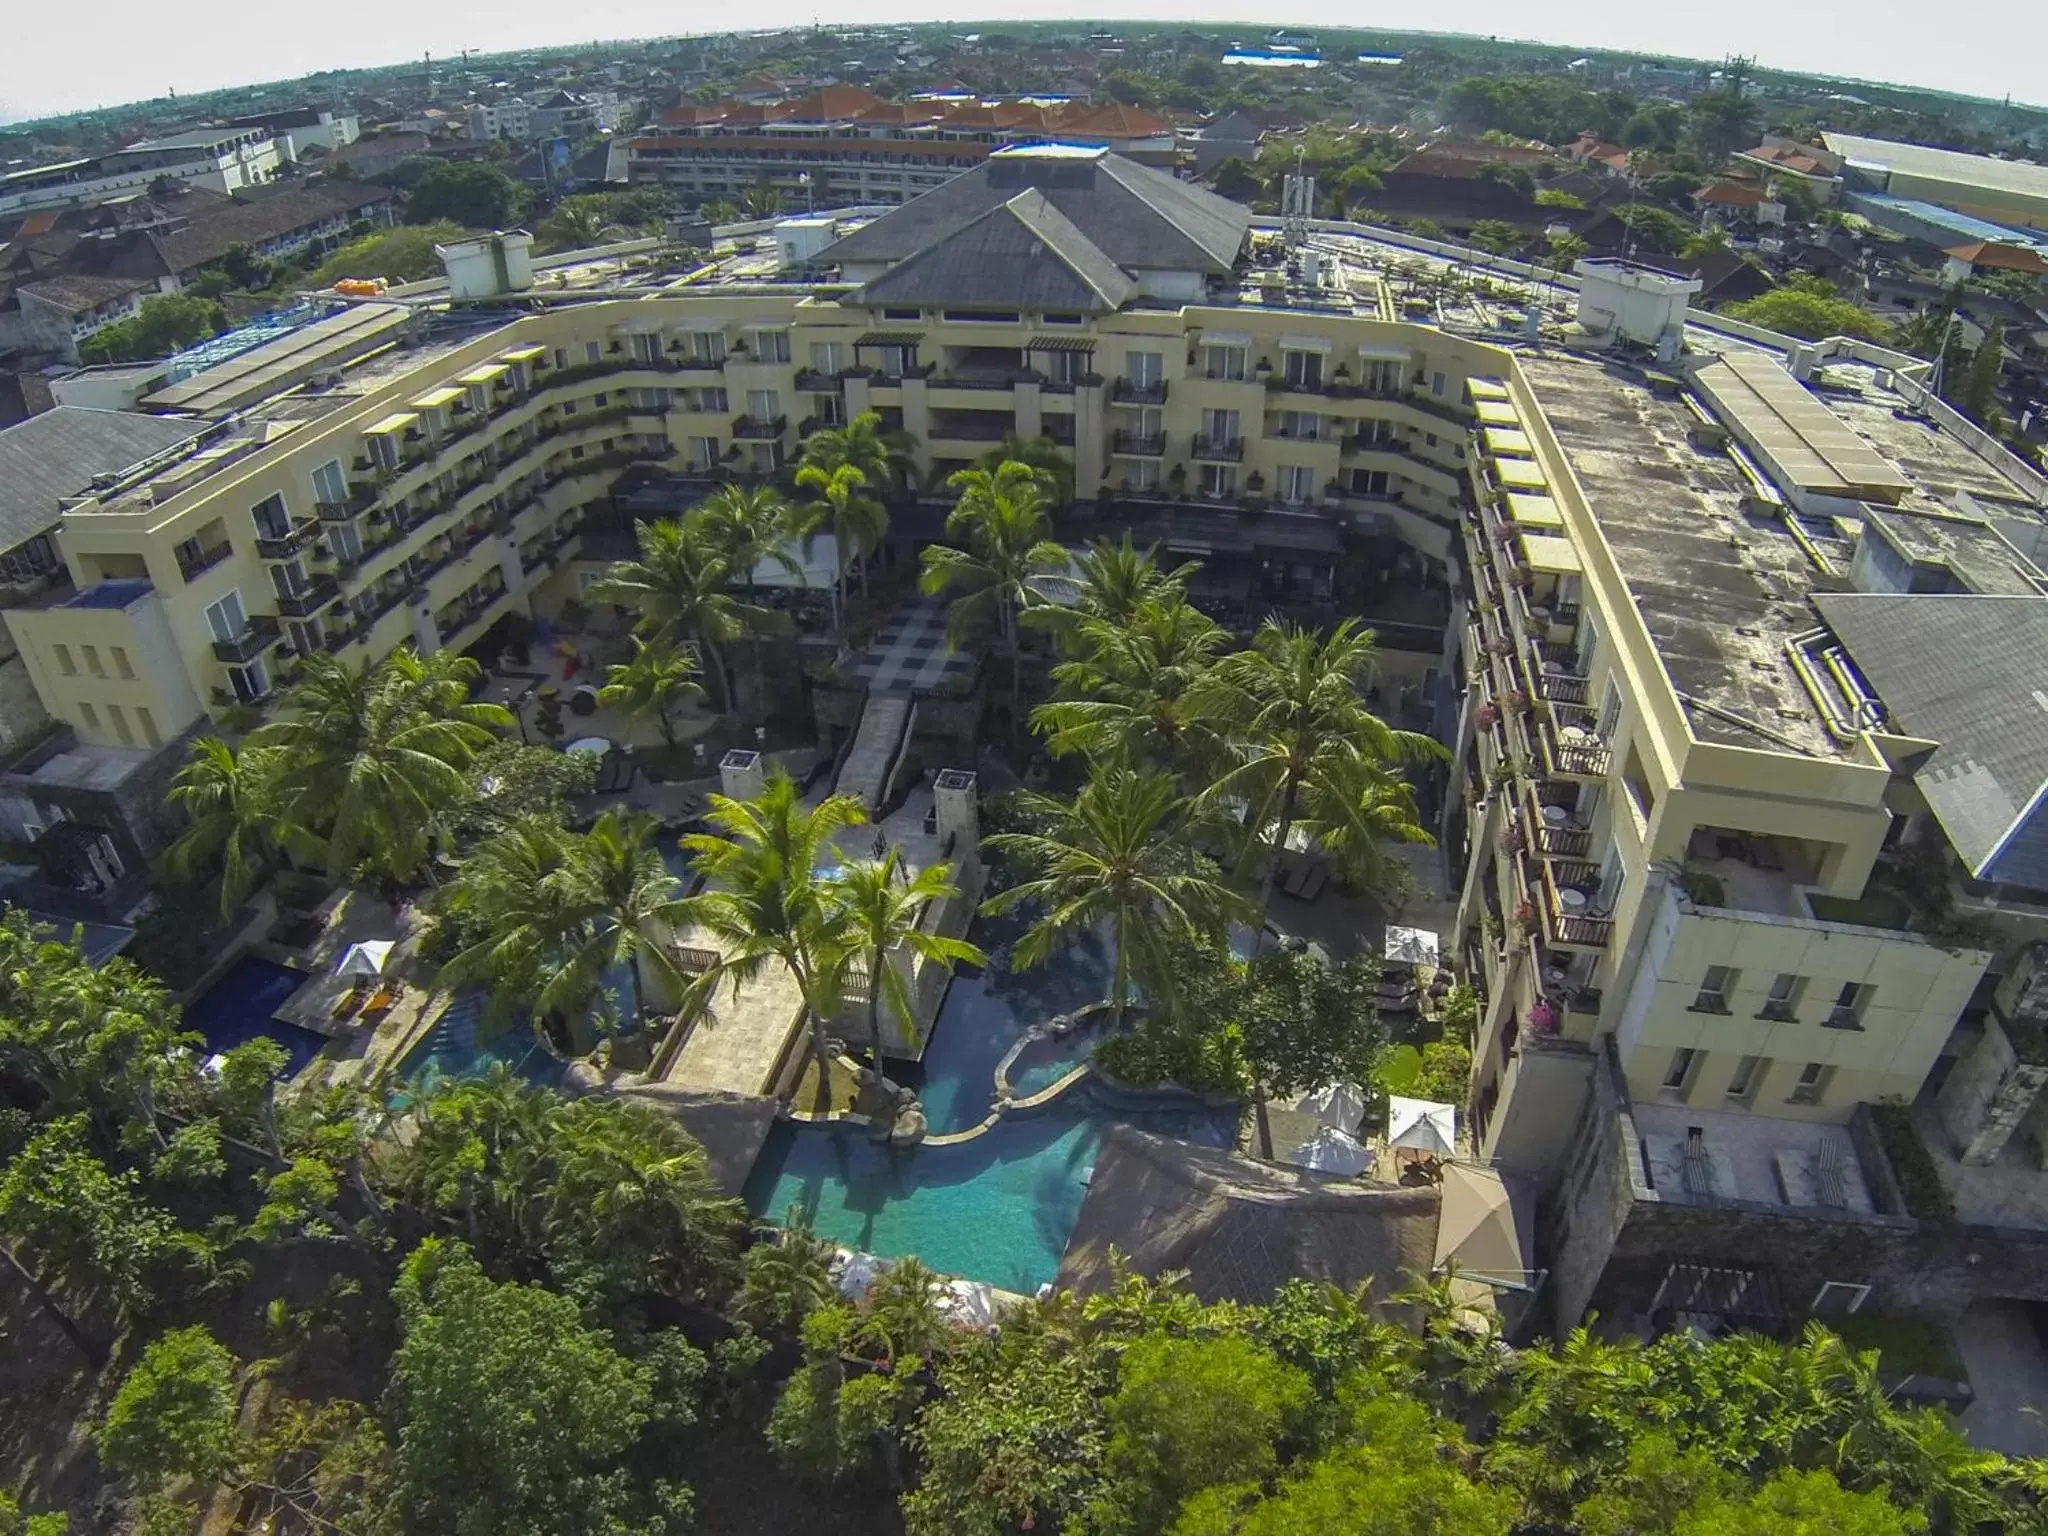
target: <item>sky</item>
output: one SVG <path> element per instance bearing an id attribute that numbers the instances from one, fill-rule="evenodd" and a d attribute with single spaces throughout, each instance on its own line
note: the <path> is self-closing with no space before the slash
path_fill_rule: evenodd
<path id="1" fill-rule="evenodd" d="M 865 0 L 858 11 L 821 9 L 809 0 L 758 0 L 734 9 L 690 0 L 605 0 L 598 6 L 564 5 L 561 0 L 446 0 L 418 7 L 260 7 L 212 14 L 158 0 L 92 0 L 78 13 L 56 0 L 11 0 L 0 44 L 0 122 L 185 92 L 292 77 L 327 68 L 389 65 L 429 50 L 437 56 L 583 42 L 593 22 L 605 38 L 653 37 L 739 26 L 768 28 L 824 22 L 1056 20 L 1075 16 L 1075 0 Z M 1715 59 L 1742 52 L 1769 66 L 2038 102 L 2048 101 L 2040 67 L 2048 52 L 2048 7 L 2039 0 L 1949 0 L 1935 12 L 1906 0 L 1789 4 L 1782 0 L 1718 0 L 1711 5 L 1582 0 L 1568 7 L 1536 7 L 1523 0 L 1456 0 L 1429 10 L 1377 0 L 1289 0 L 1266 11 L 1243 0 L 1115 0 L 1118 18 L 1242 28 L 1247 38 L 1279 25 L 1414 28 Z"/>

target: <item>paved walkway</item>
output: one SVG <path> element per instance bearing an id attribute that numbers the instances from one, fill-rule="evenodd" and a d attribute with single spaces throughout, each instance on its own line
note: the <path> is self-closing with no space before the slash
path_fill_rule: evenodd
<path id="1" fill-rule="evenodd" d="M 1975 1445 L 2015 1456 L 2048 1455 L 2048 1425 L 2041 1416 L 2048 1411 L 2048 1355 L 2024 1302 L 1986 1299 L 1971 1306 L 1953 1332 L 1975 1395 L 1974 1401 L 1957 1418 Z"/>
<path id="2" fill-rule="evenodd" d="M 801 997 L 793 975 L 781 962 L 770 962 L 753 980 L 734 991 L 730 983 L 722 983 L 703 1017 L 697 1022 L 662 1082 L 674 1087 L 723 1090 L 752 1095 L 771 1092 L 776 1065 L 801 1015 Z M 709 934 L 691 928 L 678 936 L 683 945 L 715 949 L 720 947 Z"/>
<path id="3" fill-rule="evenodd" d="M 950 653 L 945 643 L 945 601 L 938 598 L 912 598 L 899 607 L 857 665 L 856 674 L 868 683 L 871 695 L 905 692 L 918 687 L 933 687 L 951 679 L 966 679 L 974 670 L 974 657 L 968 652 Z"/>

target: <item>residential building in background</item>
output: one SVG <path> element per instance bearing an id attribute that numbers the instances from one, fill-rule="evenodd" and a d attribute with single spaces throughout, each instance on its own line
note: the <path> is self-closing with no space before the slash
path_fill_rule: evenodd
<path id="1" fill-rule="evenodd" d="M 0 215 L 26 209 L 89 205 L 144 192 L 162 180 L 180 181 L 225 194 L 268 183 L 277 176 L 280 160 L 276 139 L 264 128 L 198 129 L 138 143 L 120 151 L 0 174 Z"/>
<path id="2" fill-rule="evenodd" d="M 577 139 L 617 130 L 628 122 L 632 108 L 614 91 L 605 90 L 574 93 L 560 89 L 533 103 L 517 96 L 496 102 L 473 102 L 466 108 L 469 137 L 482 141 L 524 141 L 562 137 Z"/>

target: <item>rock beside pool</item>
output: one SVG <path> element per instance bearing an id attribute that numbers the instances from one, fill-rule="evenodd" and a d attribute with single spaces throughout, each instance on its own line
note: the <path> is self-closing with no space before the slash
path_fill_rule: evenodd
<path id="1" fill-rule="evenodd" d="M 927 1120 L 921 1106 L 914 1099 L 907 1107 L 899 1110 L 889 1132 L 888 1140 L 891 1145 L 913 1146 L 923 1142 L 928 1132 Z"/>

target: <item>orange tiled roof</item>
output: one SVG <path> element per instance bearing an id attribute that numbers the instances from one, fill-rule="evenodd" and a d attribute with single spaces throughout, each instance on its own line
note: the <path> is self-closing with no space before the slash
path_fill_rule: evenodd
<path id="1" fill-rule="evenodd" d="M 2048 275 L 2048 262 L 2037 251 L 2024 247 L 1994 242 L 1978 242 L 1949 249 L 1944 253 L 1951 257 L 1968 261 L 1974 266 L 2013 271 L 2039 276 Z"/>
<path id="2" fill-rule="evenodd" d="M 873 108 L 883 105 L 882 100 L 871 92 L 856 86 L 836 85 L 824 88 L 787 106 L 786 116 L 795 120 L 828 122 L 855 119 Z"/>
<path id="3" fill-rule="evenodd" d="M 1695 191 L 1693 197 L 1694 203 L 1731 207 L 1758 207 L 1768 200 L 1762 188 L 1751 185 L 1740 185 L 1724 181 L 1710 184 Z"/>

